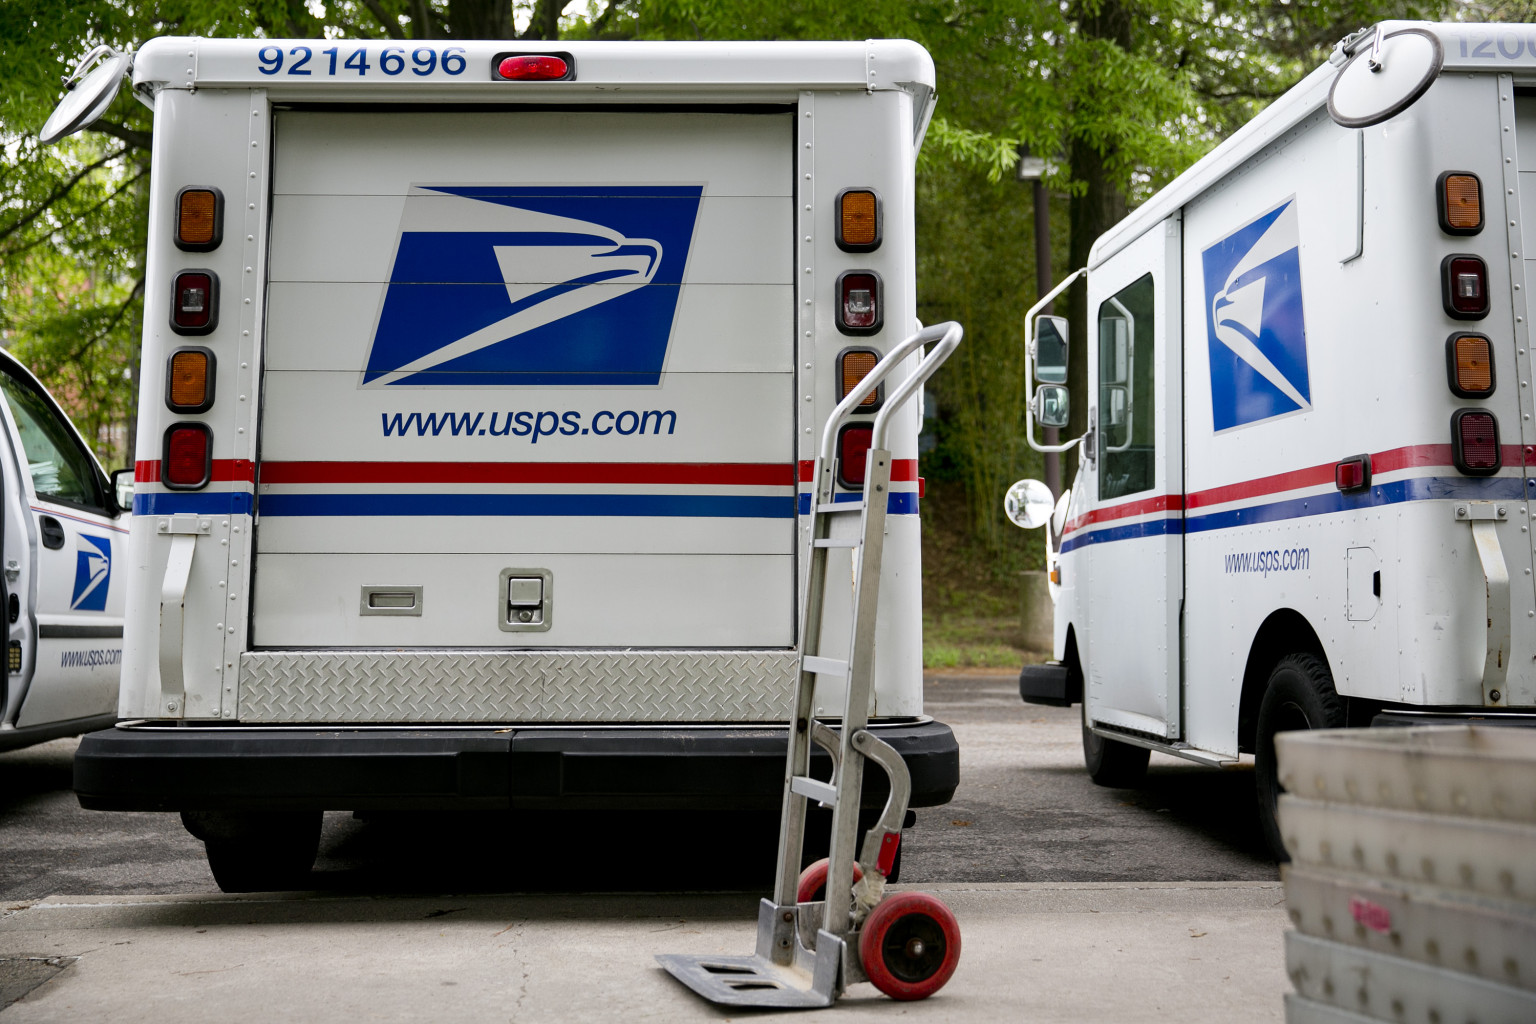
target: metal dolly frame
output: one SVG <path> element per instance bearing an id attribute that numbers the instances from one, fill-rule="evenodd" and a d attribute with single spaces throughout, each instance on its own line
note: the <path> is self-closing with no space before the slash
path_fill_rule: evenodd
<path id="1" fill-rule="evenodd" d="M 773 898 L 760 901 L 755 955 L 727 957 L 668 954 L 655 957 L 673 976 L 712 1003 L 741 1008 L 809 1009 L 830 1006 L 851 983 L 869 980 L 896 998 L 923 998 L 947 981 L 959 954 L 959 932 L 947 908 L 927 894 L 903 893 L 887 906 L 931 919 L 943 938 L 932 939 L 934 928 L 920 928 L 902 949 L 920 959 L 936 947 L 944 960 L 938 973 L 914 983 L 880 965 L 867 965 L 861 951 L 866 927 L 884 897 L 884 884 L 894 865 L 911 790 L 909 771 L 897 751 L 867 729 L 873 677 L 875 631 L 892 458 L 886 444 L 890 419 L 959 346 L 964 329 L 949 321 L 920 330 L 890 350 L 834 410 L 824 430 L 815 466 L 810 558 L 801 615 L 800 666 L 794 696 L 779 839 L 779 855 Z M 936 341 L 914 371 L 898 385 L 875 417 L 861 501 L 835 501 L 835 443 L 838 432 L 862 402 L 909 355 Z M 856 562 L 848 661 L 819 656 L 830 548 L 851 548 Z M 880 817 L 868 832 L 861 856 L 854 860 L 865 760 L 873 761 L 889 777 L 890 793 Z M 810 801 L 832 808 L 830 858 L 801 872 L 807 808 Z M 814 690 L 817 676 L 841 677 L 846 684 L 841 729 L 835 729 L 814 718 Z M 812 742 L 832 754 L 832 782 L 824 782 L 809 775 Z M 831 537 L 833 516 L 860 514 L 858 540 Z M 807 875 L 825 870 L 825 900 L 804 902 Z"/>

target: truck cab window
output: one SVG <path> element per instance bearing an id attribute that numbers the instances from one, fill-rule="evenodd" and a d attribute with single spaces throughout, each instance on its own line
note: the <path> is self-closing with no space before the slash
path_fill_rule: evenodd
<path id="1" fill-rule="evenodd" d="M 45 399 L 27 384 L 4 373 L 0 373 L 0 391 L 8 405 L 15 421 L 23 454 L 38 498 L 94 509 L 105 509 L 105 503 L 98 475 L 88 453 L 83 450 L 69 428 Z"/>
<path id="2" fill-rule="evenodd" d="M 1099 358 L 1098 439 L 1100 453 L 1099 498 L 1110 499 L 1150 489 L 1155 485 L 1153 277 L 1148 273 L 1100 305 L 1098 315 Z"/>

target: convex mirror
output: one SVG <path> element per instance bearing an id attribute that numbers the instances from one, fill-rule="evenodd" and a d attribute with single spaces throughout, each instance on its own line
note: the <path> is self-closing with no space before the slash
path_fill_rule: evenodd
<path id="1" fill-rule="evenodd" d="M 1024 479 L 1013 484 L 1004 495 L 1004 511 L 1009 520 L 1022 528 L 1033 529 L 1045 525 L 1053 512 L 1054 500 L 1050 489 L 1040 481 L 1032 479 Z"/>
<path id="2" fill-rule="evenodd" d="M 1068 369 L 1068 347 L 1069 329 L 1067 319 L 1060 317 L 1043 315 L 1036 318 L 1035 341 L 1035 375 L 1041 383 L 1066 385 Z"/>

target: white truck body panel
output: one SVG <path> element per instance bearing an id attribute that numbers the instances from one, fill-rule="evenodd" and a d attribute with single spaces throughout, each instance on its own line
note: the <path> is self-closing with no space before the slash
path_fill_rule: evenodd
<path id="1" fill-rule="evenodd" d="M 506 43 L 340 45 L 333 60 L 317 41 L 156 39 L 135 55 L 134 82 L 156 110 L 139 451 L 158 452 L 172 423 L 198 421 L 213 432 L 213 480 L 196 491 L 167 489 L 153 456 L 140 461 L 121 715 L 132 719 L 262 722 L 763 721 L 782 719 L 791 683 L 813 445 L 837 399 L 836 356 L 850 346 L 889 347 L 915 325 L 912 165 L 933 100 L 930 59 L 914 44 L 558 44 L 579 69 L 574 82 L 498 83 L 486 71 Z M 916 403 L 893 418 L 896 463 L 882 592 L 874 714 L 884 720 L 922 715 Z M 216 401 L 204 414 L 174 415 L 162 403 L 168 353 L 190 343 L 216 352 Z M 225 196 L 224 243 L 209 253 L 181 252 L 170 241 L 181 187 L 216 186 Z M 176 272 L 209 269 L 221 280 L 220 323 L 207 338 L 181 338 L 168 327 Z M 871 187 L 881 195 L 885 240 L 875 252 L 842 252 L 833 232 L 836 195 L 845 187 Z M 866 336 L 840 332 L 833 307 L 838 274 L 856 268 L 881 276 L 884 328 Z M 506 575 L 546 575 L 545 629 L 505 629 Z M 368 588 L 417 593 L 416 614 L 366 614 Z M 827 636 L 838 635 L 848 596 L 830 590 Z M 179 594 L 186 620 L 179 633 L 162 625 Z M 192 552 L 184 590 L 168 587 L 185 552 Z M 817 702 L 835 708 L 842 696 L 828 679 Z M 403 55 L 403 70 L 382 72 L 388 54 Z M 468 72 L 445 73 L 450 53 Z"/>
<path id="2" fill-rule="evenodd" d="M 1434 33 L 1444 51 L 1444 69 L 1421 97 L 1382 123 L 1359 129 L 1336 124 L 1324 106 L 1338 68 L 1323 67 L 1096 242 L 1089 263 L 1089 321 L 1118 317 L 1109 301 L 1145 274 L 1153 278 L 1153 379 L 1130 381 L 1131 449 L 1106 453 L 1125 439 L 1103 420 L 1122 377 L 1113 343 L 1089 343 L 1090 419 L 1096 450 L 1073 485 L 1061 546 L 1055 638 L 1058 659 L 1074 644 L 1082 665 L 1088 720 L 1166 745 L 1234 758 L 1251 741 L 1240 730 L 1254 711 L 1250 659 L 1277 622 L 1303 622 L 1316 635 L 1339 694 L 1396 706 L 1529 709 L 1536 705 L 1536 606 L 1527 490 L 1535 463 L 1527 300 L 1532 252 L 1524 209 L 1536 172 L 1536 63 L 1528 28 L 1387 23 L 1384 32 L 1415 28 Z M 1469 520 L 1456 509 L 1485 502 L 1509 585 L 1508 642 L 1500 680 L 1484 684 L 1492 604 Z M 1450 419 L 1460 409 L 1487 410 L 1499 425 L 1502 464 L 1491 476 L 1468 475 L 1454 465 Z M 1485 398 L 1460 399 L 1447 387 L 1447 340 L 1461 331 L 1487 335 L 1494 351 L 1496 389 Z M 1476 255 L 1486 263 L 1489 313 L 1481 319 L 1453 320 L 1442 303 L 1442 261 L 1452 254 Z M 1485 226 L 1473 235 L 1442 232 L 1435 197 L 1439 174 L 1471 172 L 1481 180 Z M 1344 494 L 1335 484 L 1335 465 L 1361 453 L 1371 458 L 1371 488 Z M 1123 470 L 1118 485 L 1104 466 L 1142 450 L 1152 472 Z"/>

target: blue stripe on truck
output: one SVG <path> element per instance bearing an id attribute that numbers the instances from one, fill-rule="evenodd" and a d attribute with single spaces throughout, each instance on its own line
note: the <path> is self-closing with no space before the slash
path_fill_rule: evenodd
<path id="1" fill-rule="evenodd" d="M 134 494 L 133 503 L 133 515 L 160 515 L 183 514 L 206 515 L 241 515 L 250 514 L 252 505 L 252 494 L 244 491 L 226 492 L 167 492 Z"/>

